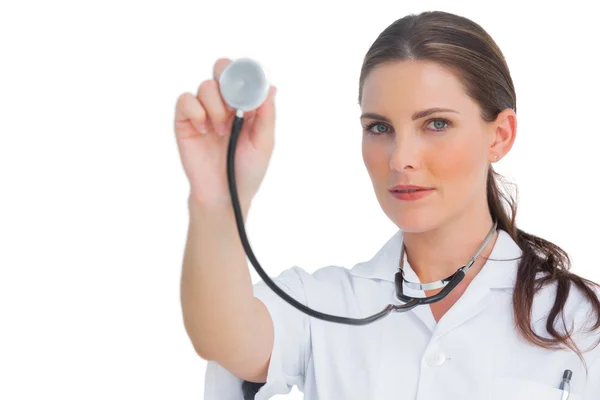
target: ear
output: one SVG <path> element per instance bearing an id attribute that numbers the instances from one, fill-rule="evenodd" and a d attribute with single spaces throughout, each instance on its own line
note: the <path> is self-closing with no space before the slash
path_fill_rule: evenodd
<path id="1" fill-rule="evenodd" d="M 498 114 L 495 122 L 491 124 L 489 155 L 489 162 L 494 162 L 498 161 L 508 153 L 512 147 L 516 136 L 517 122 L 515 110 L 508 108 Z"/>

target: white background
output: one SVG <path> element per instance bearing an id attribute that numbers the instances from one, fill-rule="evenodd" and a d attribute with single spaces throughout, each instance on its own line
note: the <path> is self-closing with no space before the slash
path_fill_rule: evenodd
<path id="1" fill-rule="evenodd" d="M 276 147 L 265 179 L 250 211 L 246 227 L 256 257 L 272 277 L 295 264 L 311 271 L 326 265 L 352 266 L 371 257 L 397 229 L 379 207 L 361 156 L 360 108 L 357 103 L 360 66 L 368 48 L 383 29 L 406 14 L 438 9 L 463 15 L 482 25 L 494 38 L 506 56 L 517 91 L 518 131 L 513 149 L 494 168 L 519 186 L 518 227 L 560 245 L 572 256 L 574 272 L 600 282 L 596 227 L 600 222 L 597 210 L 599 76 L 597 14 L 589 10 L 595 2 L 574 1 L 534 8 L 529 2 L 413 1 L 313 2 L 239 1 L 113 1 L 2 2 L 0 10 L 0 399 L 201 399 L 206 362 L 196 355 L 182 323 L 179 285 L 188 221 L 187 197 L 189 188 L 174 140 L 173 117 L 176 98 L 185 91 L 195 92 L 202 81 L 212 78 L 213 63 L 220 57 L 252 57 L 265 66 L 271 82 L 278 87 Z M 302 398 L 297 389 L 284 398 Z M 251 268 L 254 283 L 260 278 Z"/>

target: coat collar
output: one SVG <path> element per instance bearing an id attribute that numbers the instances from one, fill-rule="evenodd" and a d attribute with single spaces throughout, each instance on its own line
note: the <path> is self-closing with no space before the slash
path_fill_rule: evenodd
<path id="1" fill-rule="evenodd" d="M 475 278 L 490 289 L 510 289 L 514 288 L 519 259 L 522 254 L 522 250 L 507 232 L 498 227 L 498 236 L 488 260 L 482 269 Z M 350 274 L 357 277 L 372 279 L 377 279 L 394 282 L 395 273 L 399 271 L 399 259 L 401 247 L 403 243 L 403 230 L 398 230 L 375 255 L 371 260 L 357 264 L 350 270 Z M 420 282 L 416 274 L 405 258 L 404 267 L 406 279 L 415 282 Z M 423 291 L 416 291 L 412 293 L 423 293 Z"/>

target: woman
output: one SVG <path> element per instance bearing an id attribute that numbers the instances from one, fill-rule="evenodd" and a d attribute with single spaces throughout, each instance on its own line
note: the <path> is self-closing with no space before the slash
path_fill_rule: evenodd
<path id="1" fill-rule="evenodd" d="M 257 382 L 255 400 L 288 393 L 294 384 L 310 399 L 559 399 L 563 370 L 572 370 L 570 400 L 600 398 L 600 285 L 571 273 L 567 254 L 554 244 L 515 227 L 516 206 L 510 198 L 502 194 L 492 164 L 509 153 L 516 136 L 516 96 L 509 70 L 499 47 L 479 25 L 463 17 L 444 12 L 424 12 L 397 20 L 382 32 L 367 53 L 361 71 L 358 100 L 362 110 L 363 159 L 382 210 L 400 228 L 371 260 L 357 264 L 350 270 L 336 266 L 324 267 L 310 274 L 297 266 L 284 271 L 273 281 L 294 298 L 319 312 L 362 319 L 378 312 L 390 303 L 403 304 L 396 296 L 394 277 L 401 265 L 407 282 L 436 282 L 452 274 L 475 254 L 490 231 L 493 235 L 459 285 L 443 301 L 388 316 L 365 326 L 337 324 L 309 317 L 279 298 L 263 281 L 253 286 L 235 225 L 225 175 L 226 136 L 196 134 L 208 120 L 214 132 L 223 122 L 229 128 L 233 112 L 221 100 L 215 83 L 228 60 L 215 65 L 215 82 L 200 87 L 197 96 L 183 95 L 177 105 L 176 130 L 184 167 L 191 183 L 189 232 L 182 277 L 182 303 L 186 329 L 199 355 L 207 360 L 205 399 L 242 399 L 249 382 Z M 274 105 L 269 101 L 256 111 L 254 123 L 246 128 L 236 159 L 245 214 L 262 179 L 273 145 Z M 442 289 L 417 290 L 404 283 L 404 292 L 415 297 L 432 296 Z M 402 195 L 391 190 L 397 185 L 416 185 L 427 190 Z M 511 214 L 504 209 L 502 199 L 509 201 Z"/>

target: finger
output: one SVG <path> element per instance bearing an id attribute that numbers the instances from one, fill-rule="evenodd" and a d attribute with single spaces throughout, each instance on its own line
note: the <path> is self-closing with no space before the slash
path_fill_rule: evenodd
<path id="1" fill-rule="evenodd" d="M 274 144 L 275 116 L 275 101 L 276 87 L 271 85 L 269 95 L 264 103 L 256 110 L 256 114 L 254 120 L 254 128 L 250 134 L 249 138 L 255 148 L 271 148 Z"/>
<path id="2" fill-rule="evenodd" d="M 232 62 L 232 60 L 228 58 L 219 58 L 215 63 L 213 67 L 213 79 L 218 83 L 222 74 L 224 69 Z"/>
<path id="3" fill-rule="evenodd" d="M 191 92 L 187 92 L 180 95 L 176 104 L 175 119 L 175 123 L 183 123 L 189 121 L 194 128 L 201 134 L 207 134 L 206 123 L 206 113 L 195 96 Z"/>
<path id="4" fill-rule="evenodd" d="M 207 80 L 201 84 L 197 92 L 197 97 L 208 116 L 209 122 L 212 128 L 212 132 L 216 132 L 221 136 L 226 136 L 229 130 L 228 126 L 229 120 L 234 111 L 230 109 L 228 110 L 221 96 L 217 82 L 213 80 Z"/>
<path id="5" fill-rule="evenodd" d="M 222 74 L 225 68 L 230 64 L 231 64 L 232 60 L 228 58 L 219 58 L 215 63 L 213 67 L 213 78 L 217 84 L 219 88 L 220 88 L 219 82 Z M 229 116 L 230 118 L 235 111 L 230 105 L 223 101 L 225 107 Z"/>

